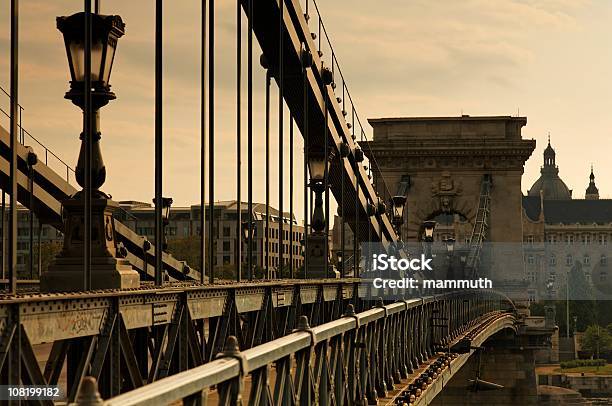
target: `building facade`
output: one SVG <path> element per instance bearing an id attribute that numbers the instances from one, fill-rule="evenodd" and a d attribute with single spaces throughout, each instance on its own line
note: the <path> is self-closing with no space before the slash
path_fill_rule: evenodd
<path id="1" fill-rule="evenodd" d="M 529 283 L 529 296 L 531 300 L 569 297 L 574 300 L 587 299 L 576 281 L 576 276 L 584 280 L 589 295 L 600 298 L 612 291 L 612 276 L 610 272 L 609 259 L 611 255 L 612 225 L 612 199 L 600 199 L 593 167 L 589 176 L 589 182 L 583 198 L 572 198 L 573 193 L 559 176 L 559 169 L 556 163 L 556 154 L 549 141 L 548 145 L 544 152 L 544 160 L 540 178 L 536 181 L 523 198 L 523 229 L 525 253 L 525 265 Z M 574 271 L 574 280 L 567 278 Z"/>
<path id="2" fill-rule="evenodd" d="M 281 267 L 281 254 L 287 267 L 291 261 L 295 271 L 304 266 L 301 241 L 304 237 L 304 229 L 288 212 L 281 217 L 277 209 L 269 207 L 269 219 L 266 223 L 266 205 L 259 203 L 253 203 L 253 265 L 265 270 L 267 261 L 269 270 L 276 271 Z M 237 201 L 220 201 L 214 203 L 213 236 L 215 249 L 214 266 L 235 266 L 237 259 Z M 200 237 L 200 220 L 201 212 L 199 204 L 187 207 L 171 207 L 166 232 L 168 241 Z M 117 215 L 123 223 L 139 234 L 153 241 L 155 229 L 155 209 L 151 204 L 132 201 L 120 202 L 121 211 Z M 248 220 L 248 203 L 242 202 L 240 206 L 242 223 Z M 247 243 L 242 237 L 242 264 L 247 263 Z M 206 223 L 205 237 L 209 239 L 209 209 L 207 204 L 205 209 Z M 280 247 L 280 232 L 284 232 L 283 247 Z"/>
<path id="3" fill-rule="evenodd" d="M 18 204 L 17 217 L 17 274 L 19 279 L 38 279 L 41 269 L 44 270 L 49 261 L 59 250 L 63 241 L 63 233 L 48 224 L 40 223 L 38 218 L 34 214 L 30 225 L 30 210 Z M 7 236 L 9 220 L 9 206 L 5 205 L 4 215 L 0 214 L 4 221 L 0 221 L 0 255 L 0 263 L 2 264 L 1 277 L 5 279 L 7 272 L 7 259 L 5 241 L 8 245 Z"/>

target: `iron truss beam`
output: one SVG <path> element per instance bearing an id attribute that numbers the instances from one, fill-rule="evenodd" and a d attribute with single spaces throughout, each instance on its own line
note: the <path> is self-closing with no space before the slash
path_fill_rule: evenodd
<path id="1" fill-rule="evenodd" d="M 289 334 L 296 326 L 296 319 L 304 314 L 322 324 L 341 317 L 350 303 L 356 303 L 360 284 L 357 279 L 294 281 L 216 285 L 169 284 L 162 289 L 155 289 L 152 285 L 129 291 L 124 290 L 55 294 L 7 295 L 0 298 L 0 379 L 7 379 L 13 358 L 22 357 L 21 381 L 39 385 L 56 384 L 66 366 L 69 400 L 74 401 L 84 376 L 94 376 L 100 383 L 100 390 L 106 398 L 200 365 L 214 359 L 229 336 L 236 336 L 241 348 L 250 348 Z M 33 355 L 36 345 L 52 343 L 46 365 L 42 369 Z"/>

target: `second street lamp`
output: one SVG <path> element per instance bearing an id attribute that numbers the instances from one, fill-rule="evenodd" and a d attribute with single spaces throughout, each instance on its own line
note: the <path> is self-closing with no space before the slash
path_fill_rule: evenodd
<path id="1" fill-rule="evenodd" d="M 454 238 L 450 237 L 449 237 L 444 240 L 448 255 L 451 256 L 452 256 L 454 252 L 455 240 Z"/>
<path id="2" fill-rule="evenodd" d="M 252 246 L 253 242 L 253 238 L 256 230 L 255 227 L 255 222 L 251 222 L 249 228 L 249 222 L 244 220 L 241 224 L 242 237 L 247 247 Z M 248 280 L 253 280 L 253 269 L 248 269 Z M 248 253 L 248 248 L 247 251 Z M 247 262 L 248 264 L 248 259 Z"/>
<path id="3" fill-rule="evenodd" d="M 171 211 L 171 206 L 173 202 L 173 199 L 168 197 L 162 197 L 162 225 L 163 245 L 163 249 L 165 252 L 168 248 L 167 232 L 166 228 L 169 224 L 170 215 Z M 155 203 L 155 199 L 153 199 L 153 203 Z"/>
<path id="4" fill-rule="evenodd" d="M 423 222 L 424 236 L 424 241 L 429 242 L 433 242 L 433 236 L 436 225 L 436 222 L 432 220 L 428 220 L 428 221 Z"/>
<path id="5" fill-rule="evenodd" d="M 433 238 L 435 228 L 436 226 L 436 222 L 432 220 L 424 221 L 422 226 L 424 231 L 423 234 L 423 240 L 425 243 L 425 248 L 426 252 L 425 255 L 429 258 L 433 258 L 432 248 L 434 237 Z"/>
<path id="6" fill-rule="evenodd" d="M 312 231 L 308 236 L 308 241 L 307 246 L 308 266 L 307 273 L 310 278 L 330 277 L 325 274 L 326 263 L 329 259 L 325 257 L 325 246 L 328 242 L 325 233 L 326 221 L 323 208 L 323 195 L 325 191 L 325 186 L 324 182 L 327 165 L 333 160 L 334 154 L 330 147 L 326 157 L 325 149 L 319 145 L 315 145 L 308 150 L 308 165 L 311 181 L 309 186 L 315 194 L 315 198 L 311 224 Z"/>
<path id="7" fill-rule="evenodd" d="M 391 198 L 392 210 L 393 210 L 392 217 L 392 223 L 395 228 L 398 235 L 399 239 L 401 239 L 401 228 L 404 223 L 404 211 L 407 198 L 404 196 L 396 195 Z"/>

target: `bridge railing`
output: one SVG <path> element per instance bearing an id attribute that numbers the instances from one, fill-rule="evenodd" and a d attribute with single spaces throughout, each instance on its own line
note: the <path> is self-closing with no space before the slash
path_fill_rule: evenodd
<path id="1" fill-rule="evenodd" d="M 44 157 L 39 155 L 38 159 L 42 160 L 46 165 L 51 167 L 70 184 L 75 178 L 75 173 L 73 168 L 47 147 L 27 130 L 23 127 L 22 116 L 24 109 L 21 105 L 19 105 L 18 142 L 22 144 L 22 145 L 35 144 L 44 151 Z M 8 120 L 10 120 L 10 114 L 4 108 L 0 107 L 0 113 Z M 10 95 L 4 88 L 0 86 L 0 92 L 10 99 Z"/>
<path id="2" fill-rule="evenodd" d="M 165 405 L 182 399 L 184 405 L 213 403 L 221 405 L 247 403 L 251 405 L 280 404 L 321 405 L 351 403 L 374 403 L 426 361 L 432 358 L 439 351 L 448 351 L 451 342 L 477 323 L 483 315 L 506 309 L 507 298 L 491 292 L 448 293 L 447 294 L 407 300 L 384 305 L 381 299 L 369 310 L 355 314 L 351 304 L 344 316 L 334 321 L 310 328 L 306 316 L 302 316 L 294 333 L 241 352 L 234 337 L 229 336 L 224 349 L 212 362 L 166 378 L 107 400 L 104 405 Z"/>

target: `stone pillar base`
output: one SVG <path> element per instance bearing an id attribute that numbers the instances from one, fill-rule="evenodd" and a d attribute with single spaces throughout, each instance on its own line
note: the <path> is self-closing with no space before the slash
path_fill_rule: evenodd
<path id="1" fill-rule="evenodd" d="M 119 205 L 97 191 L 97 196 L 92 199 L 91 239 L 91 289 L 127 289 L 140 287 L 140 276 L 132 267 L 128 260 L 117 257 L 117 242 L 115 238 L 113 211 L 117 209 Z M 80 192 L 73 197 L 62 202 L 65 212 L 65 231 L 63 248 L 61 252 L 53 261 L 46 272 L 41 275 L 40 282 L 40 292 L 49 292 L 83 291 L 85 286 L 84 279 L 84 222 L 83 199 L 82 193 Z"/>
<path id="2" fill-rule="evenodd" d="M 130 263 L 126 259 L 107 257 L 91 258 L 91 290 L 108 289 L 123 289 L 138 288 L 140 285 L 140 278 L 138 273 L 132 267 Z M 76 258 L 63 258 L 59 257 L 54 260 L 47 272 L 43 273 L 40 280 L 40 288 L 41 292 L 59 292 L 80 291 L 84 291 L 84 272 L 82 259 Z"/>
<path id="3" fill-rule="evenodd" d="M 316 232 L 308 235 L 307 246 L 308 252 L 306 253 L 307 257 L 307 263 L 308 263 L 306 275 L 308 279 L 335 278 L 339 278 L 339 272 L 333 269 L 332 265 L 328 263 L 328 270 L 326 274 L 325 269 L 325 265 L 328 261 L 325 257 L 325 245 L 327 244 L 327 240 L 325 234 Z"/>

